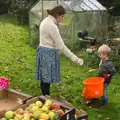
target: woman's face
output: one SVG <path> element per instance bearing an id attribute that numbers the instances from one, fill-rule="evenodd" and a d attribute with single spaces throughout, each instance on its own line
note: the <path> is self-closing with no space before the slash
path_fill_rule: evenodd
<path id="1" fill-rule="evenodd" d="M 63 21 L 64 19 L 64 15 L 57 15 L 56 19 L 58 23 Z"/>

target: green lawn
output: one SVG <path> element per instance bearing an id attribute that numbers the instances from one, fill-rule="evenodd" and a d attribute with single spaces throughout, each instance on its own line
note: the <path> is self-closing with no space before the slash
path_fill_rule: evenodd
<path id="1" fill-rule="evenodd" d="M 32 47 L 29 46 L 29 30 L 27 26 L 22 26 L 15 24 L 17 23 L 15 19 L 10 17 L 6 15 L 1 15 L 0 18 L 0 74 L 1 78 L 3 76 L 7 77 L 10 81 L 10 87 L 23 92 L 34 95 L 40 95 L 41 93 L 39 87 L 39 81 L 34 80 L 35 72 L 35 52 L 36 50 Z M 61 56 L 61 83 L 57 86 L 54 84 L 51 85 L 51 95 L 54 97 L 61 95 L 63 96 L 69 101 L 76 107 L 79 109 L 83 109 L 87 112 L 89 116 L 89 120 L 105 120 L 105 118 L 111 118 L 108 120 L 120 120 L 120 100 L 119 102 L 120 96 L 120 85 L 119 87 L 120 81 L 119 82 L 120 76 L 120 74 L 117 74 L 113 79 L 113 81 L 110 86 L 108 90 L 109 101 L 109 105 L 108 108 L 104 109 L 96 108 L 89 108 L 81 104 L 82 100 L 84 99 L 80 96 L 82 92 L 83 86 L 84 88 L 82 81 L 88 78 L 96 75 L 97 71 L 89 72 L 90 68 L 86 67 L 86 64 L 82 67 L 78 67 L 75 65 L 70 61 L 63 56 Z"/>

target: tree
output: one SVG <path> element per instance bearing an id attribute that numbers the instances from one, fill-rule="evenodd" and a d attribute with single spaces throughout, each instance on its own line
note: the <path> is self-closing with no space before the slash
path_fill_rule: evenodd
<path id="1" fill-rule="evenodd" d="M 101 4 L 107 8 L 110 14 L 116 16 L 120 16 L 120 11 L 119 13 L 120 9 L 120 0 L 98 0 Z"/>

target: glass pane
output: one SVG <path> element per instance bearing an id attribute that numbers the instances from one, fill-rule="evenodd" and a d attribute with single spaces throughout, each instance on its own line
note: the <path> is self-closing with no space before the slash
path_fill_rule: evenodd
<path id="1" fill-rule="evenodd" d="M 106 10 L 106 8 L 100 4 L 97 0 L 88 0 L 90 1 L 95 5 L 101 10 Z"/>
<path id="2" fill-rule="evenodd" d="M 42 4 L 41 0 L 36 4 L 35 4 L 31 10 L 30 10 L 29 14 L 29 18 L 30 32 L 30 44 L 33 46 L 37 46 L 39 43 L 39 26 L 42 20 Z M 47 0 L 43 0 L 43 16 L 44 18 L 48 15 L 46 11 L 48 10 L 46 9 L 52 9 L 56 4 L 57 6 L 57 1 L 53 0 L 54 1 Z"/>

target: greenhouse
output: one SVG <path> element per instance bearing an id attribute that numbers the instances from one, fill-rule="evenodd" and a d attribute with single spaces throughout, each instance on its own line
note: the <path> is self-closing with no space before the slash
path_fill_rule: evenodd
<path id="1" fill-rule="evenodd" d="M 74 46 L 75 43 L 79 41 L 78 34 L 79 31 L 84 30 L 84 29 L 88 31 L 89 35 L 90 36 L 99 39 L 103 39 L 106 35 L 107 37 L 107 15 L 106 8 L 100 4 L 97 0 L 56 0 L 58 1 L 52 0 L 40 0 L 30 9 L 29 14 L 30 32 L 30 43 L 31 45 L 36 47 L 38 45 L 39 41 L 39 25 L 42 20 L 47 16 L 47 12 L 46 11 L 47 9 L 51 9 L 56 5 L 58 4 L 63 6 L 66 9 L 67 13 L 63 22 L 59 24 L 60 29 L 62 37 L 66 44 L 70 46 Z"/>

